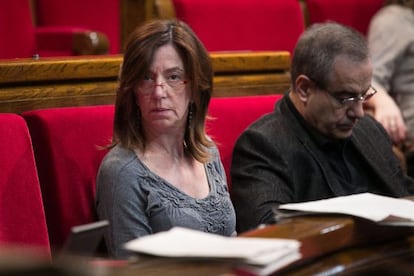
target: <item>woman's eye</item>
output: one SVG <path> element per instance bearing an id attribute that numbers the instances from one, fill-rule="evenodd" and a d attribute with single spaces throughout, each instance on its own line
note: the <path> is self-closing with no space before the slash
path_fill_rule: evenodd
<path id="1" fill-rule="evenodd" d="M 151 77 L 147 75 L 146 74 L 143 78 L 143 80 L 147 81 L 152 79 L 151 78 Z"/>
<path id="2" fill-rule="evenodd" d="M 180 76 L 175 74 L 176 75 L 174 75 L 169 76 L 168 80 L 169 79 L 174 81 L 182 79 L 180 77 Z"/>

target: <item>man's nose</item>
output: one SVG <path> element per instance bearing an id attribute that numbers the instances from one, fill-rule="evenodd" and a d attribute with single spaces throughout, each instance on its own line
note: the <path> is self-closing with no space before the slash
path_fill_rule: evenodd
<path id="1" fill-rule="evenodd" d="M 359 119 L 363 117 L 365 113 L 363 103 L 363 101 L 356 101 L 348 110 L 348 115 L 352 117 L 355 117 Z"/>

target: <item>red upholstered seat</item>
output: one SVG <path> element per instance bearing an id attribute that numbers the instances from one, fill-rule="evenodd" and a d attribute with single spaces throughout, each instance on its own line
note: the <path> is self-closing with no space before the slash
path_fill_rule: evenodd
<path id="1" fill-rule="evenodd" d="M 33 24 L 30 10 L 29 1 L 2 1 L 0 5 L 0 38 L 2 42 L 0 44 L 0 58 L 28 57 L 32 57 L 37 51 L 35 37 L 35 30 Z"/>
<path id="2" fill-rule="evenodd" d="M 106 42 L 107 38 L 101 34 L 94 41 L 98 45 L 89 46 L 86 40 L 82 42 L 86 45 L 79 45 L 73 46 L 75 37 L 85 37 L 93 32 L 89 29 L 78 27 L 38 27 L 33 24 L 32 12 L 29 0 L 0 1 L 0 58 L 30 58 L 34 56 L 46 57 L 47 56 L 71 56 L 81 54 L 91 54 L 87 51 L 95 51 L 94 47 L 103 47 L 98 51 L 105 51 L 107 45 L 102 43 Z"/>
<path id="3" fill-rule="evenodd" d="M 173 0 L 176 14 L 176 17 L 188 23 L 199 37 L 209 51 L 255 50 L 284 50 L 292 52 L 298 38 L 304 29 L 304 20 L 302 11 L 298 0 L 196 0 Z"/>
<path id="4" fill-rule="evenodd" d="M 254 121 L 266 113 L 272 112 L 275 104 L 283 95 L 263 95 L 259 96 L 232 97 L 224 98 L 212 98 L 209 108 L 209 114 L 212 118 L 207 125 L 207 132 L 214 140 L 218 145 L 221 157 L 227 176 L 229 188 L 231 187 L 230 174 L 230 169 L 234 145 L 241 132 Z"/>
<path id="5" fill-rule="evenodd" d="M 114 109 L 112 105 L 107 106 L 96 106 L 46 109 L 26 112 L 21 115 L 26 119 L 33 140 L 33 144 L 44 201 L 47 222 L 52 250 L 61 248 L 72 226 L 88 223 L 96 220 L 94 211 L 95 189 L 96 174 L 101 161 L 106 151 L 101 148 L 111 142 Z"/>
<path id="6" fill-rule="evenodd" d="M 40 253 L 50 258 L 50 248 L 45 216 L 40 188 L 31 141 L 26 123 L 21 116 L 14 114 L 0 113 L 0 219 L 0 242 L 1 246 L 6 246 L 33 247 L 40 250 Z"/>
<path id="7" fill-rule="evenodd" d="M 373 15 L 382 7 L 384 0 L 305 0 L 306 5 L 309 17 L 309 25 L 317 22 L 334 21 L 353 27 L 365 35 L 367 32 L 370 21 Z"/>
<path id="8" fill-rule="evenodd" d="M 35 2 L 36 20 L 37 26 L 48 27 L 70 27 L 77 26 L 98 31 L 106 34 L 109 40 L 109 54 L 117 54 L 121 52 L 121 48 L 120 44 L 121 39 L 120 0 L 63 0 L 36 0 Z"/>

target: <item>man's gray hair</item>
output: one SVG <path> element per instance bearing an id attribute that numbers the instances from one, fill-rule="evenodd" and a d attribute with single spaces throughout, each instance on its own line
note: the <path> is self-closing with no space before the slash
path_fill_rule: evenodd
<path id="1" fill-rule="evenodd" d="M 295 80 L 299 75 L 304 74 L 316 82 L 321 88 L 325 88 L 329 83 L 334 61 L 337 56 L 344 55 L 354 62 L 361 62 L 369 58 L 369 52 L 365 37 L 357 31 L 349 27 L 332 22 L 314 24 L 307 28 L 305 32 L 300 37 L 296 45 L 293 55 L 291 71 L 291 76 L 293 88 Z"/>

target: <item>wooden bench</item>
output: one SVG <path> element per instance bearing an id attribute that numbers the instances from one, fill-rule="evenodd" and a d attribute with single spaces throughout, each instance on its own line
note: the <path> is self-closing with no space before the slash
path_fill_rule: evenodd
<path id="1" fill-rule="evenodd" d="M 89 56 L 58 58 L 0 60 L 0 112 L 10 112 L 19 113 L 30 110 L 43 108 L 56 107 L 110 104 L 114 103 L 117 84 L 117 79 L 122 59 L 122 55 L 110 55 L 106 56 Z M 262 94 L 277 94 L 284 93 L 290 86 L 290 54 L 286 52 L 268 52 L 236 52 L 210 53 L 215 71 L 213 97 L 253 95 Z"/>

